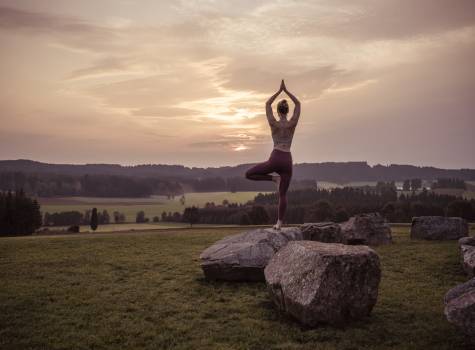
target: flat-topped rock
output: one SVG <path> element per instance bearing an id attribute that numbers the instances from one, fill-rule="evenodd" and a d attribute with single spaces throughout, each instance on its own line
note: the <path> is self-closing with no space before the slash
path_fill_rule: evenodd
<path id="1" fill-rule="evenodd" d="M 475 344 L 475 278 L 473 278 L 465 283 L 459 285 L 450 290 L 446 295 L 444 300 L 445 304 L 444 312 L 447 318 L 447 320 L 455 325 L 464 333 L 465 333 L 468 339 Z"/>
<path id="2" fill-rule="evenodd" d="M 468 222 L 462 218 L 458 217 L 428 216 L 421 216 L 412 218 L 411 233 L 411 238 L 414 239 L 439 240 L 454 240 L 459 239 L 462 237 L 468 236 Z"/>
<path id="3" fill-rule="evenodd" d="M 306 223 L 301 225 L 300 228 L 302 232 L 303 240 L 317 241 L 329 243 L 343 243 L 343 235 L 339 224 L 331 222 L 322 222 L 318 223 Z"/>
<path id="4" fill-rule="evenodd" d="M 375 251 L 366 246 L 353 246 L 341 244 L 305 241 L 290 242 L 273 256 L 265 269 L 265 278 L 271 298 L 278 308 L 290 315 L 306 326 L 312 327 L 322 324 L 343 325 L 351 320 L 356 319 L 369 315 L 377 300 L 378 290 L 381 274 L 379 258 Z"/>
<path id="5" fill-rule="evenodd" d="M 269 228 L 252 230 L 227 237 L 217 242 L 202 252 L 200 256 L 202 268 L 206 279 L 211 280 L 242 281 L 264 281 L 264 269 L 273 255 L 290 241 L 303 239 L 300 228 L 283 228 L 280 230 L 276 230 Z"/>
<path id="6" fill-rule="evenodd" d="M 391 228 L 384 218 L 378 213 L 369 213 L 365 214 L 361 214 L 353 216 L 347 221 L 340 224 L 343 239 L 342 243 L 354 245 L 355 244 L 369 245 L 373 246 L 378 245 L 388 244 L 392 243 L 392 239 Z"/>

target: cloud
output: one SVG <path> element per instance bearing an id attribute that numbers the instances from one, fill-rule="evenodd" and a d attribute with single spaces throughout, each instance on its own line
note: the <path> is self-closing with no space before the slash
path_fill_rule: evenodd
<path id="1" fill-rule="evenodd" d="M 29 35 L 47 35 L 57 37 L 65 47 L 90 51 L 117 50 L 120 46 L 120 34 L 119 30 L 91 23 L 71 16 L 57 15 L 46 13 L 30 11 L 7 7 L 0 7 L 0 29 L 5 30 L 19 32 Z"/>
<path id="2" fill-rule="evenodd" d="M 92 78 L 103 77 L 101 76 L 112 75 L 134 73 L 129 64 L 125 61 L 117 57 L 107 57 L 97 61 L 91 66 L 85 68 L 77 69 L 70 73 L 66 78 L 66 80 L 70 80 Z"/>
<path id="3" fill-rule="evenodd" d="M 474 1 L 397 0 L 246 1 L 232 2 L 204 0 L 164 3 L 150 2 L 139 7 L 132 3 L 84 1 L 66 5 L 59 1 L 26 2 L 0 7 L 0 38 L 3 50 L 0 85 L 3 89 L 1 123 L 10 133 L 32 128 L 42 131 L 31 143 L 30 149 L 37 148 L 41 138 L 61 134 L 64 138 L 54 138 L 55 149 L 65 157 L 92 154 L 78 148 L 60 147 L 69 139 L 94 139 L 90 146 L 118 161 L 118 147 L 125 162 L 172 160 L 176 163 L 219 164 L 241 161 L 252 162 L 266 155 L 272 145 L 263 105 L 284 77 L 288 87 L 302 100 L 302 115 L 294 141 L 295 161 L 351 160 L 424 162 L 428 158 L 434 164 L 459 164 L 474 162 L 460 150 L 474 145 L 467 131 L 475 127 L 469 113 L 474 107 L 472 63 L 475 25 Z M 445 132 L 455 136 L 453 129 L 463 136 L 437 144 L 435 134 L 442 140 Z M 227 157 L 228 150 L 241 150 Z M 442 155 L 439 160 L 430 154 Z M 104 142 L 98 145 L 102 133 Z M 459 152 L 451 156 L 450 149 Z"/>
<path id="4" fill-rule="evenodd" d="M 405 39 L 416 36 L 427 35 L 432 35 L 473 25 L 475 21 L 475 3 L 471 0 L 458 0 L 454 2 L 448 2 L 444 0 L 421 0 L 417 1 L 405 0 L 355 0 L 350 2 L 345 0 L 327 0 L 323 1 L 287 1 L 267 3 L 258 8 L 254 12 L 254 16 L 267 21 L 276 23 L 274 29 L 281 35 L 313 37 L 318 36 L 328 36 L 361 40 Z M 283 23 L 287 23 L 290 25 L 277 27 Z"/>

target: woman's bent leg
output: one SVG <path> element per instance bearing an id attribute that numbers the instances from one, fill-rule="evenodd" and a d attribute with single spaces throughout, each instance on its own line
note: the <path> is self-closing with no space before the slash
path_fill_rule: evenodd
<path id="1" fill-rule="evenodd" d="M 271 175 L 268 174 L 272 172 L 273 172 L 274 168 L 270 161 L 268 159 L 268 161 L 261 163 L 258 164 L 254 166 L 247 170 L 245 175 L 247 179 L 259 181 L 272 181 L 273 179 Z"/>

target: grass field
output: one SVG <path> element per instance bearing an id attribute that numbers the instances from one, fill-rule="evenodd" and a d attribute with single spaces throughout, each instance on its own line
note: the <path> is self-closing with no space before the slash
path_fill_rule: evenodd
<path id="1" fill-rule="evenodd" d="M 204 280 L 199 264 L 199 254 L 206 247 L 224 236 L 243 229 L 194 229 L 66 236 L 0 238 L 0 302 L 0 349 L 363 349 L 468 349 L 463 337 L 443 316 L 443 295 L 452 287 L 467 279 L 461 270 L 456 242 L 430 242 L 409 240 L 407 227 L 397 227 L 392 229 L 396 243 L 376 249 L 380 256 L 383 274 L 378 302 L 369 318 L 340 329 L 325 326 L 312 330 L 303 328 L 287 317 L 278 313 L 270 301 L 264 283 L 210 283 Z"/>
<path id="2" fill-rule="evenodd" d="M 41 208 L 42 213 L 48 212 L 50 213 L 75 210 L 82 212 L 96 206 L 100 212 L 105 209 L 112 215 L 113 211 L 118 211 L 126 214 L 126 222 L 134 222 L 137 212 L 143 210 L 150 220 L 155 216 L 160 216 L 163 211 L 170 212 L 182 212 L 186 206 L 196 206 L 203 207 L 206 202 L 213 202 L 220 205 L 225 199 L 233 203 L 244 203 L 253 199 L 260 192 L 238 192 L 234 193 L 228 192 L 211 192 L 207 193 L 185 193 L 185 205 L 180 204 L 180 195 L 172 199 L 168 199 L 164 196 L 153 196 L 149 198 L 106 198 L 84 197 L 43 198 L 38 198 Z"/>

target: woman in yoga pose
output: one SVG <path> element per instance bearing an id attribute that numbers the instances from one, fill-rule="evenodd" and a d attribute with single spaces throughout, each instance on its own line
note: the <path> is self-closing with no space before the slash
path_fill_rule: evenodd
<path id="1" fill-rule="evenodd" d="M 292 175 L 292 157 L 290 151 L 291 142 L 300 116 L 300 102 L 293 94 L 288 91 L 283 80 L 282 80 L 280 88 L 274 95 L 272 95 L 266 103 L 266 114 L 271 130 L 274 146 L 269 158 L 266 162 L 260 163 L 246 171 L 246 178 L 251 180 L 262 181 L 273 181 L 277 183 L 279 195 L 278 216 L 277 222 L 274 226 L 274 229 L 280 230 L 284 217 L 287 205 L 287 200 L 286 195 Z M 284 99 L 278 103 L 277 109 L 279 120 L 275 119 L 272 109 L 272 104 L 282 91 L 288 95 L 295 105 L 292 118 L 288 121 L 287 116 L 289 110 L 288 102 Z M 279 175 L 269 175 L 273 172 Z"/>

